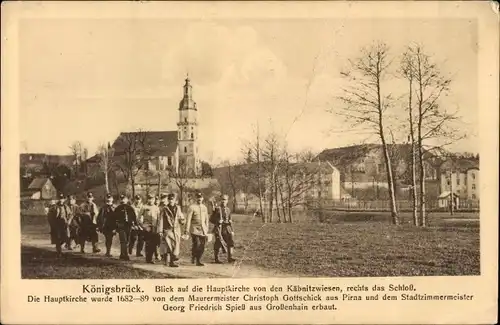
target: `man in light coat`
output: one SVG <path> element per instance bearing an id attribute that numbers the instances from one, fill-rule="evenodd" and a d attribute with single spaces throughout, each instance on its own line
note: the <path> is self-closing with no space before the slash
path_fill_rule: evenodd
<path id="1" fill-rule="evenodd" d="M 143 207 L 142 199 L 140 195 L 136 195 L 134 199 L 134 203 L 132 205 L 137 217 L 137 227 L 131 230 L 129 245 L 128 247 L 130 256 L 133 252 L 133 249 L 136 242 L 137 242 L 136 251 L 136 257 L 143 257 L 142 251 L 144 247 L 144 236 L 142 222 L 140 215 Z"/>
<path id="2" fill-rule="evenodd" d="M 208 211 L 207 207 L 203 203 L 203 196 L 199 191 L 196 195 L 197 203 L 191 205 L 188 210 L 186 225 L 186 234 L 191 234 L 192 244 L 192 263 L 196 263 L 197 266 L 205 266 L 201 261 L 202 256 L 204 252 L 206 242 L 209 231 L 209 220 Z"/>
<path id="3" fill-rule="evenodd" d="M 139 213 L 138 217 L 142 222 L 144 233 L 146 260 L 147 263 L 154 264 L 153 255 L 157 255 L 157 248 L 159 244 L 160 232 L 160 228 L 158 228 L 158 223 L 160 211 L 157 205 L 155 205 L 155 199 L 153 195 L 149 194 L 147 199 L 147 203 L 143 205 Z"/>
<path id="4" fill-rule="evenodd" d="M 174 267 L 179 267 L 175 263 L 179 258 L 180 250 L 181 232 L 182 234 L 181 226 L 185 224 L 185 220 L 180 207 L 175 202 L 175 194 L 168 194 L 167 199 L 168 201 L 166 205 L 162 205 L 160 212 L 160 217 L 158 220 L 158 228 L 161 232 L 160 255 L 161 253 L 165 265 L 167 264 L 167 260 L 169 260 L 169 266 Z"/>

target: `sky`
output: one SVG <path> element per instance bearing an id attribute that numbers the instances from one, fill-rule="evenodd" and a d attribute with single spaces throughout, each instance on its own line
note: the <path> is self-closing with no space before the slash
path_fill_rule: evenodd
<path id="1" fill-rule="evenodd" d="M 19 32 L 20 152 L 40 152 L 69 155 L 72 141 L 80 141 L 93 153 L 101 143 L 112 142 L 120 132 L 140 129 L 153 131 L 176 130 L 179 102 L 182 98 L 184 80 L 188 72 L 193 86 L 193 98 L 198 104 L 200 158 L 216 164 L 224 159 L 236 160 L 242 157 L 242 143 L 252 138 L 257 123 L 263 134 L 272 128 L 284 137 L 292 150 L 309 149 L 315 151 L 375 140 L 348 128 L 339 117 L 327 112 L 338 104 L 335 99 L 344 84 L 340 74 L 348 59 L 356 57 L 361 47 L 377 40 L 387 42 L 395 59 L 409 43 L 418 42 L 435 58 L 443 72 L 453 76 L 451 92 L 442 102 L 449 108 L 458 108 L 468 137 L 449 148 L 458 151 L 478 152 L 477 65 L 477 27 L 474 21 L 463 19 L 272 19 L 253 20 L 131 19 L 32 19 L 21 22 Z M 404 89 L 396 86 L 395 94 Z"/>

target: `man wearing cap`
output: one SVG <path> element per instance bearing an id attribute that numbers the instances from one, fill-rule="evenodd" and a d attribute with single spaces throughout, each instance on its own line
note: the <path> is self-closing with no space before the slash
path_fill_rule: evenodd
<path id="1" fill-rule="evenodd" d="M 79 226 L 80 228 L 79 221 L 80 207 L 76 204 L 76 200 L 74 195 L 68 195 L 68 206 L 70 210 L 70 215 L 68 221 L 68 235 L 69 233 L 67 244 L 66 242 L 66 247 L 68 250 L 72 250 L 72 241 L 79 245 Z"/>
<path id="2" fill-rule="evenodd" d="M 185 220 L 180 207 L 175 204 L 175 194 L 168 194 L 167 198 L 168 202 L 166 205 L 163 205 L 160 211 L 160 217 L 158 220 L 158 229 L 160 230 L 161 237 L 160 252 L 166 266 L 168 258 L 170 261 L 168 266 L 175 267 L 179 267 L 175 263 L 179 258 L 180 251 L 181 229 L 181 225 L 184 225 Z"/>
<path id="3" fill-rule="evenodd" d="M 65 196 L 62 194 L 59 195 L 59 200 L 53 209 L 49 213 L 49 219 L 52 225 L 51 230 L 51 242 L 56 245 L 56 251 L 59 258 L 62 254 L 62 245 L 67 243 L 68 237 L 68 220 L 70 216 L 71 212 L 69 207 L 65 203 Z"/>
<path id="4" fill-rule="evenodd" d="M 81 228 L 80 235 L 80 247 L 81 253 L 85 253 L 85 245 L 86 241 L 90 241 L 92 244 L 94 254 L 95 253 L 101 252 L 97 245 L 98 241 L 97 224 L 97 218 L 99 211 L 98 207 L 94 202 L 94 196 L 90 191 L 87 195 L 87 201 L 80 206 L 81 220 L 80 224 Z"/>
<path id="5" fill-rule="evenodd" d="M 145 244 L 146 262 L 149 263 L 154 264 L 153 258 L 153 254 L 158 256 L 157 248 L 159 243 L 159 232 L 157 227 L 158 223 L 159 213 L 159 208 L 155 204 L 153 195 L 149 194 L 147 197 L 147 203 L 143 205 L 138 218 L 142 220 L 142 224 Z"/>
<path id="6" fill-rule="evenodd" d="M 132 227 L 135 227 L 137 219 L 135 212 L 128 202 L 128 198 L 124 195 L 120 195 L 120 204 L 116 207 L 115 212 L 117 223 L 117 231 L 119 236 L 121 253 L 120 251 L 120 259 L 125 260 L 130 260 L 128 252 L 128 243 Z"/>
<path id="7" fill-rule="evenodd" d="M 134 199 L 134 203 L 132 205 L 133 208 L 137 217 L 137 227 L 131 230 L 129 245 L 128 247 L 130 256 L 132 254 L 134 246 L 137 240 L 136 255 L 138 257 L 143 256 L 142 251 L 144 247 L 144 237 L 141 217 L 141 211 L 143 207 L 142 199 L 140 195 L 136 195 Z"/>
<path id="8" fill-rule="evenodd" d="M 220 205 L 215 208 L 210 219 L 211 222 L 214 226 L 213 232 L 215 237 L 214 248 L 215 263 L 220 264 L 221 262 L 219 259 L 219 252 L 222 248 L 222 253 L 227 253 L 228 262 L 235 262 L 233 255 L 234 243 L 233 239 L 234 231 L 233 233 L 232 223 L 231 212 L 227 205 L 228 203 L 228 195 L 222 195 Z"/>
<path id="9" fill-rule="evenodd" d="M 196 196 L 197 202 L 189 207 L 187 216 L 186 227 L 186 234 L 190 233 L 192 240 L 192 263 L 196 263 L 197 266 L 202 266 L 205 264 L 201 263 L 201 258 L 204 252 L 206 242 L 208 233 L 209 222 L 208 211 L 207 207 L 203 203 L 203 197 L 201 193 L 197 191 Z"/>
<path id="10" fill-rule="evenodd" d="M 108 193 L 105 198 L 106 199 L 106 203 L 101 209 L 98 217 L 98 221 L 99 229 L 105 237 L 105 242 L 106 252 L 105 256 L 111 257 L 111 249 L 113 238 L 116 233 L 117 224 L 116 223 L 115 208 L 113 204 L 113 196 Z"/>

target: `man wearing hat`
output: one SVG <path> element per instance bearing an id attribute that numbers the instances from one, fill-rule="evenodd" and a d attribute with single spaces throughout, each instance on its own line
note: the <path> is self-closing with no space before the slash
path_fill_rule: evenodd
<path id="1" fill-rule="evenodd" d="M 68 237 L 68 220 L 70 216 L 71 212 L 69 208 L 65 203 L 65 196 L 62 194 L 59 195 L 59 200 L 53 209 L 49 213 L 49 221 L 52 225 L 51 230 L 51 242 L 56 245 L 56 251 L 59 258 L 62 254 L 62 245 L 67 243 Z"/>
<path id="2" fill-rule="evenodd" d="M 117 222 L 115 214 L 115 208 L 113 204 L 113 196 L 108 193 L 105 198 L 107 203 L 101 209 L 98 218 L 98 222 L 99 228 L 105 237 L 106 255 L 104 256 L 111 257 L 111 248 L 113 240 L 114 235 L 116 234 Z"/>
<path id="3" fill-rule="evenodd" d="M 149 263 L 154 264 L 153 258 L 153 254 L 158 256 L 157 248 L 159 243 L 159 232 L 158 228 L 159 208 L 154 203 L 155 197 L 150 194 L 147 197 L 147 203 L 143 205 L 138 218 L 142 220 L 142 224 L 144 232 L 145 248 L 146 258 L 146 262 Z"/>
<path id="4" fill-rule="evenodd" d="M 210 220 L 214 227 L 213 231 L 215 236 L 214 249 L 215 263 L 219 264 L 222 263 L 219 259 L 219 252 L 222 248 L 223 253 L 227 253 L 228 262 L 235 262 L 235 260 L 232 256 L 234 245 L 233 237 L 234 233 L 233 231 L 232 224 L 231 212 L 227 205 L 229 199 L 227 195 L 222 195 L 220 204 L 215 208 L 213 212 Z"/>
<path id="5" fill-rule="evenodd" d="M 132 227 L 136 227 L 136 223 L 137 219 L 135 212 L 128 202 L 128 198 L 124 195 L 120 195 L 120 204 L 116 207 L 115 212 L 117 223 L 117 231 L 119 236 L 121 253 L 120 251 L 120 259 L 125 260 L 130 260 L 128 252 L 128 245 L 130 234 Z"/>
<path id="6" fill-rule="evenodd" d="M 128 247 L 130 256 L 132 254 L 134 246 L 137 240 L 136 255 L 138 257 L 143 256 L 142 251 L 144 247 L 144 237 L 141 216 L 141 211 L 143 207 L 142 199 L 140 195 L 135 195 L 134 199 L 134 203 L 132 205 L 133 208 L 137 217 L 137 227 L 131 230 L 129 245 Z"/>
<path id="7" fill-rule="evenodd" d="M 80 224 L 81 228 L 80 235 L 80 247 L 81 253 L 85 253 L 85 245 L 86 241 L 90 241 L 92 244 L 94 254 L 100 252 L 100 250 L 97 246 L 98 241 L 97 226 L 97 218 L 99 211 L 98 207 L 94 202 L 94 196 L 90 191 L 87 195 L 87 201 L 80 206 L 81 220 Z"/>
<path id="8" fill-rule="evenodd" d="M 168 194 L 166 197 L 168 201 L 166 205 L 163 205 L 160 211 L 160 217 L 158 220 L 158 226 L 161 236 L 160 252 L 166 266 L 168 258 L 170 260 L 169 265 L 172 267 L 179 267 L 175 263 L 179 258 L 180 250 L 181 232 L 181 225 L 184 225 L 185 220 L 180 207 L 175 204 L 175 194 Z"/>
<path id="9" fill-rule="evenodd" d="M 207 240 L 209 223 L 208 211 L 207 207 L 203 203 L 203 197 L 201 193 L 197 191 L 196 196 L 196 203 L 191 205 L 188 210 L 186 225 L 186 234 L 190 233 L 192 240 L 192 263 L 196 263 L 197 266 L 202 266 L 205 264 L 201 263 L 201 258 L 204 252 L 206 240 Z"/>
<path id="10" fill-rule="evenodd" d="M 72 250 L 72 244 L 73 240 L 76 244 L 79 244 L 79 229 L 80 207 L 76 203 L 76 199 L 74 195 L 68 195 L 68 206 L 70 210 L 70 215 L 68 221 L 68 235 L 69 233 L 67 244 L 66 242 L 66 247 L 68 250 Z"/>

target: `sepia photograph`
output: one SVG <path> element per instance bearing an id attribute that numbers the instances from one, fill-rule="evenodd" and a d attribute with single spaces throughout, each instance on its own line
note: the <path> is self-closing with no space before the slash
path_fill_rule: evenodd
<path id="1" fill-rule="evenodd" d="M 496 324 L 498 302 L 498 201 L 499 5 L 488 1 L 451 2 L 414 1 L 164 2 L 155 1 L 107 2 L 20 2 L 2 3 L 1 217 L 1 323 L 16 324 L 189 324 L 304 323 L 351 324 Z"/>
<path id="2" fill-rule="evenodd" d="M 298 20 L 80 19 L 24 19 L 19 26 L 19 86 L 21 269 L 23 279 L 81 279 L 315 277 L 358 277 L 480 275 L 479 218 L 481 198 L 478 139 L 477 57 L 478 33 L 476 21 L 465 19 L 317 19 Z"/>

